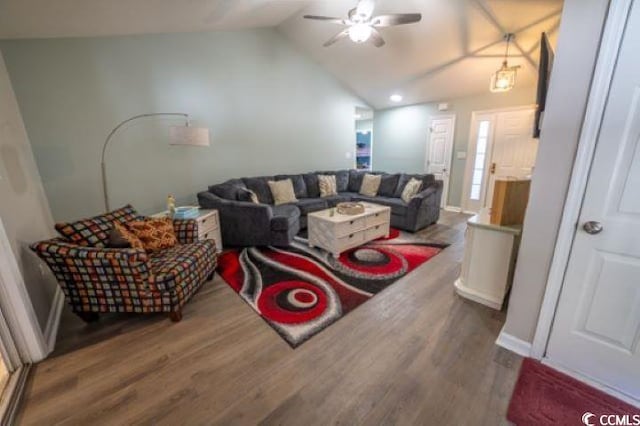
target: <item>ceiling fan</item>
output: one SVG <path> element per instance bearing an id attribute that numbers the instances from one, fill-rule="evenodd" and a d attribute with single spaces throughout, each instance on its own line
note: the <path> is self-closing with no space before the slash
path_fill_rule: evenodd
<path id="1" fill-rule="evenodd" d="M 359 0 L 357 6 L 349 11 L 347 19 L 312 15 L 304 15 L 305 19 L 319 20 L 335 24 L 348 26 L 322 45 L 327 47 L 348 36 L 354 43 L 363 43 L 370 40 L 376 47 L 381 47 L 386 43 L 376 28 L 381 28 L 418 22 L 421 20 L 421 13 L 389 14 L 372 17 L 375 6 L 374 0 Z"/>

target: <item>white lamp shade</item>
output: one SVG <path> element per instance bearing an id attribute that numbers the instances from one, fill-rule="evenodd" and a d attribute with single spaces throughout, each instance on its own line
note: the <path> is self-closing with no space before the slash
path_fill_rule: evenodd
<path id="1" fill-rule="evenodd" d="M 206 146 L 210 146 L 209 135 L 209 128 L 202 128 L 187 126 L 171 126 L 169 130 L 170 138 L 170 145 Z"/>

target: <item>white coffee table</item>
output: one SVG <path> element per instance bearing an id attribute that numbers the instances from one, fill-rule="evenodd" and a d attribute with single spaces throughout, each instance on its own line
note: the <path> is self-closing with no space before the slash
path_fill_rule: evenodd
<path id="1" fill-rule="evenodd" d="M 335 209 L 328 209 L 308 214 L 308 242 L 310 247 L 319 247 L 330 252 L 336 259 L 344 251 L 364 244 L 375 239 L 389 235 L 391 211 L 390 207 L 369 203 L 362 203 L 365 207 L 365 212 L 354 215 L 339 214 Z"/>

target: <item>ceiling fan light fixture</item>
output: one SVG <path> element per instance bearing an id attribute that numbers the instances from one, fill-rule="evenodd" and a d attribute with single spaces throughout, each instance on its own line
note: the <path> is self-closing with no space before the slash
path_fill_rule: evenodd
<path id="1" fill-rule="evenodd" d="M 349 28 L 349 37 L 353 42 L 358 43 L 363 43 L 367 41 L 371 37 L 373 30 L 371 26 L 367 24 L 358 23 L 354 25 Z"/>

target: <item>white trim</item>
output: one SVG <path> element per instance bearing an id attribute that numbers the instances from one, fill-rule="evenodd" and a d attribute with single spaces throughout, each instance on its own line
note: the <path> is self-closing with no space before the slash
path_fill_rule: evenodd
<path id="1" fill-rule="evenodd" d="M 462 208 L 461 207 L 446 205 L 443 209 L 443 210 L 453 212 L 460 213 L 462 212 Z"/>
<path id="2" fill-rule="evenodd" d="M 23 362 L 28 363 L 37 362 L 45 358 L 48 353 L 47 346 L 25 286 L 23 278 L 3 226 L 0 218 L 0 300 L 2 313 L 6 320 L 16 346 Z"/>
<path id="3" fill-rule="evenodd" d="M 505 332 L 503 328 L 495 342 L 495 344 L 501 347 L 517 354 L 523 357 L 529 357 L 531 350 L 531 343 L 525 341 Z"/>
<path id="4" fill-rule="evenodd" d="M 56 286 L 56 294 L 55 294 L 44 333 L 44 337 L 46 341 L 49 352 L 54 350 L 62 312 L 64 306 L 65 298 L 64 293 L 59 286 Z"/>
<path id="5" fill-rule="evenodd" d="M 28 364 L 21 366 L 14 372 L 10 376 L 2 394 L 2 398 L 0 401 L 0 425 L 13 425 L 14 423 L 15 417 L 18 411 L 29 372 L 31 368 L 31 364 Z"/>
<path id="6" fill-rule="evenodd" d="M 599 390 L 621 400 L 634 406 L 640 408 L 640 401 L 630 396 L 610 387 L 605 385 L 590 377 L 570 369 L 547 358 L 545 358 L 540 361 L 546 365 L 556 370 Z"/>
<path id="7" fill-rule="evenodd" d="M 472 300 L 496 310 L 500 310 L 504 301 L 495 299 L 488 296 L 482 293 L 477 290 L 465 286 L 461 278 L 458 278 L 454 283 L 455 291 L 461 296 L 470 300 Z"/>
<path id="8" fill-rule="evenodd" d="M 544 296 L 532 345 L 532 357 L 540 359 L 545 355 L 554 317 L 571 251 L 596 145 L 621 42 L 626 26 L 626 21 L 629 14 L 632 0 L 614 0 L 611 5 L 606 22 L 586 111 L 561 222 L 557 238 Z"/>
<path id="9" fill-rule="evenodd" d="M 448 142 L 450 146 L 450 154 L 447 160 L 446 169 L 447 167 L 447 180 L 446 185 L 444 185 L 441 199 L 440 208 L 444 208 L 448 200 L 449 190 L 451 182 L 451 173 L 455 141 L 456 117 L 456 113 L 447 113 L 445 114 L 434 114 L 429 117 L 429 133 L 425 153 L 424 165 L 425 173 L 430 173 L 429 168 L 430 147 L 431 137 L 431 131 L 433 120 L 442 119 L 451 119 L 451 131 Z"/>

